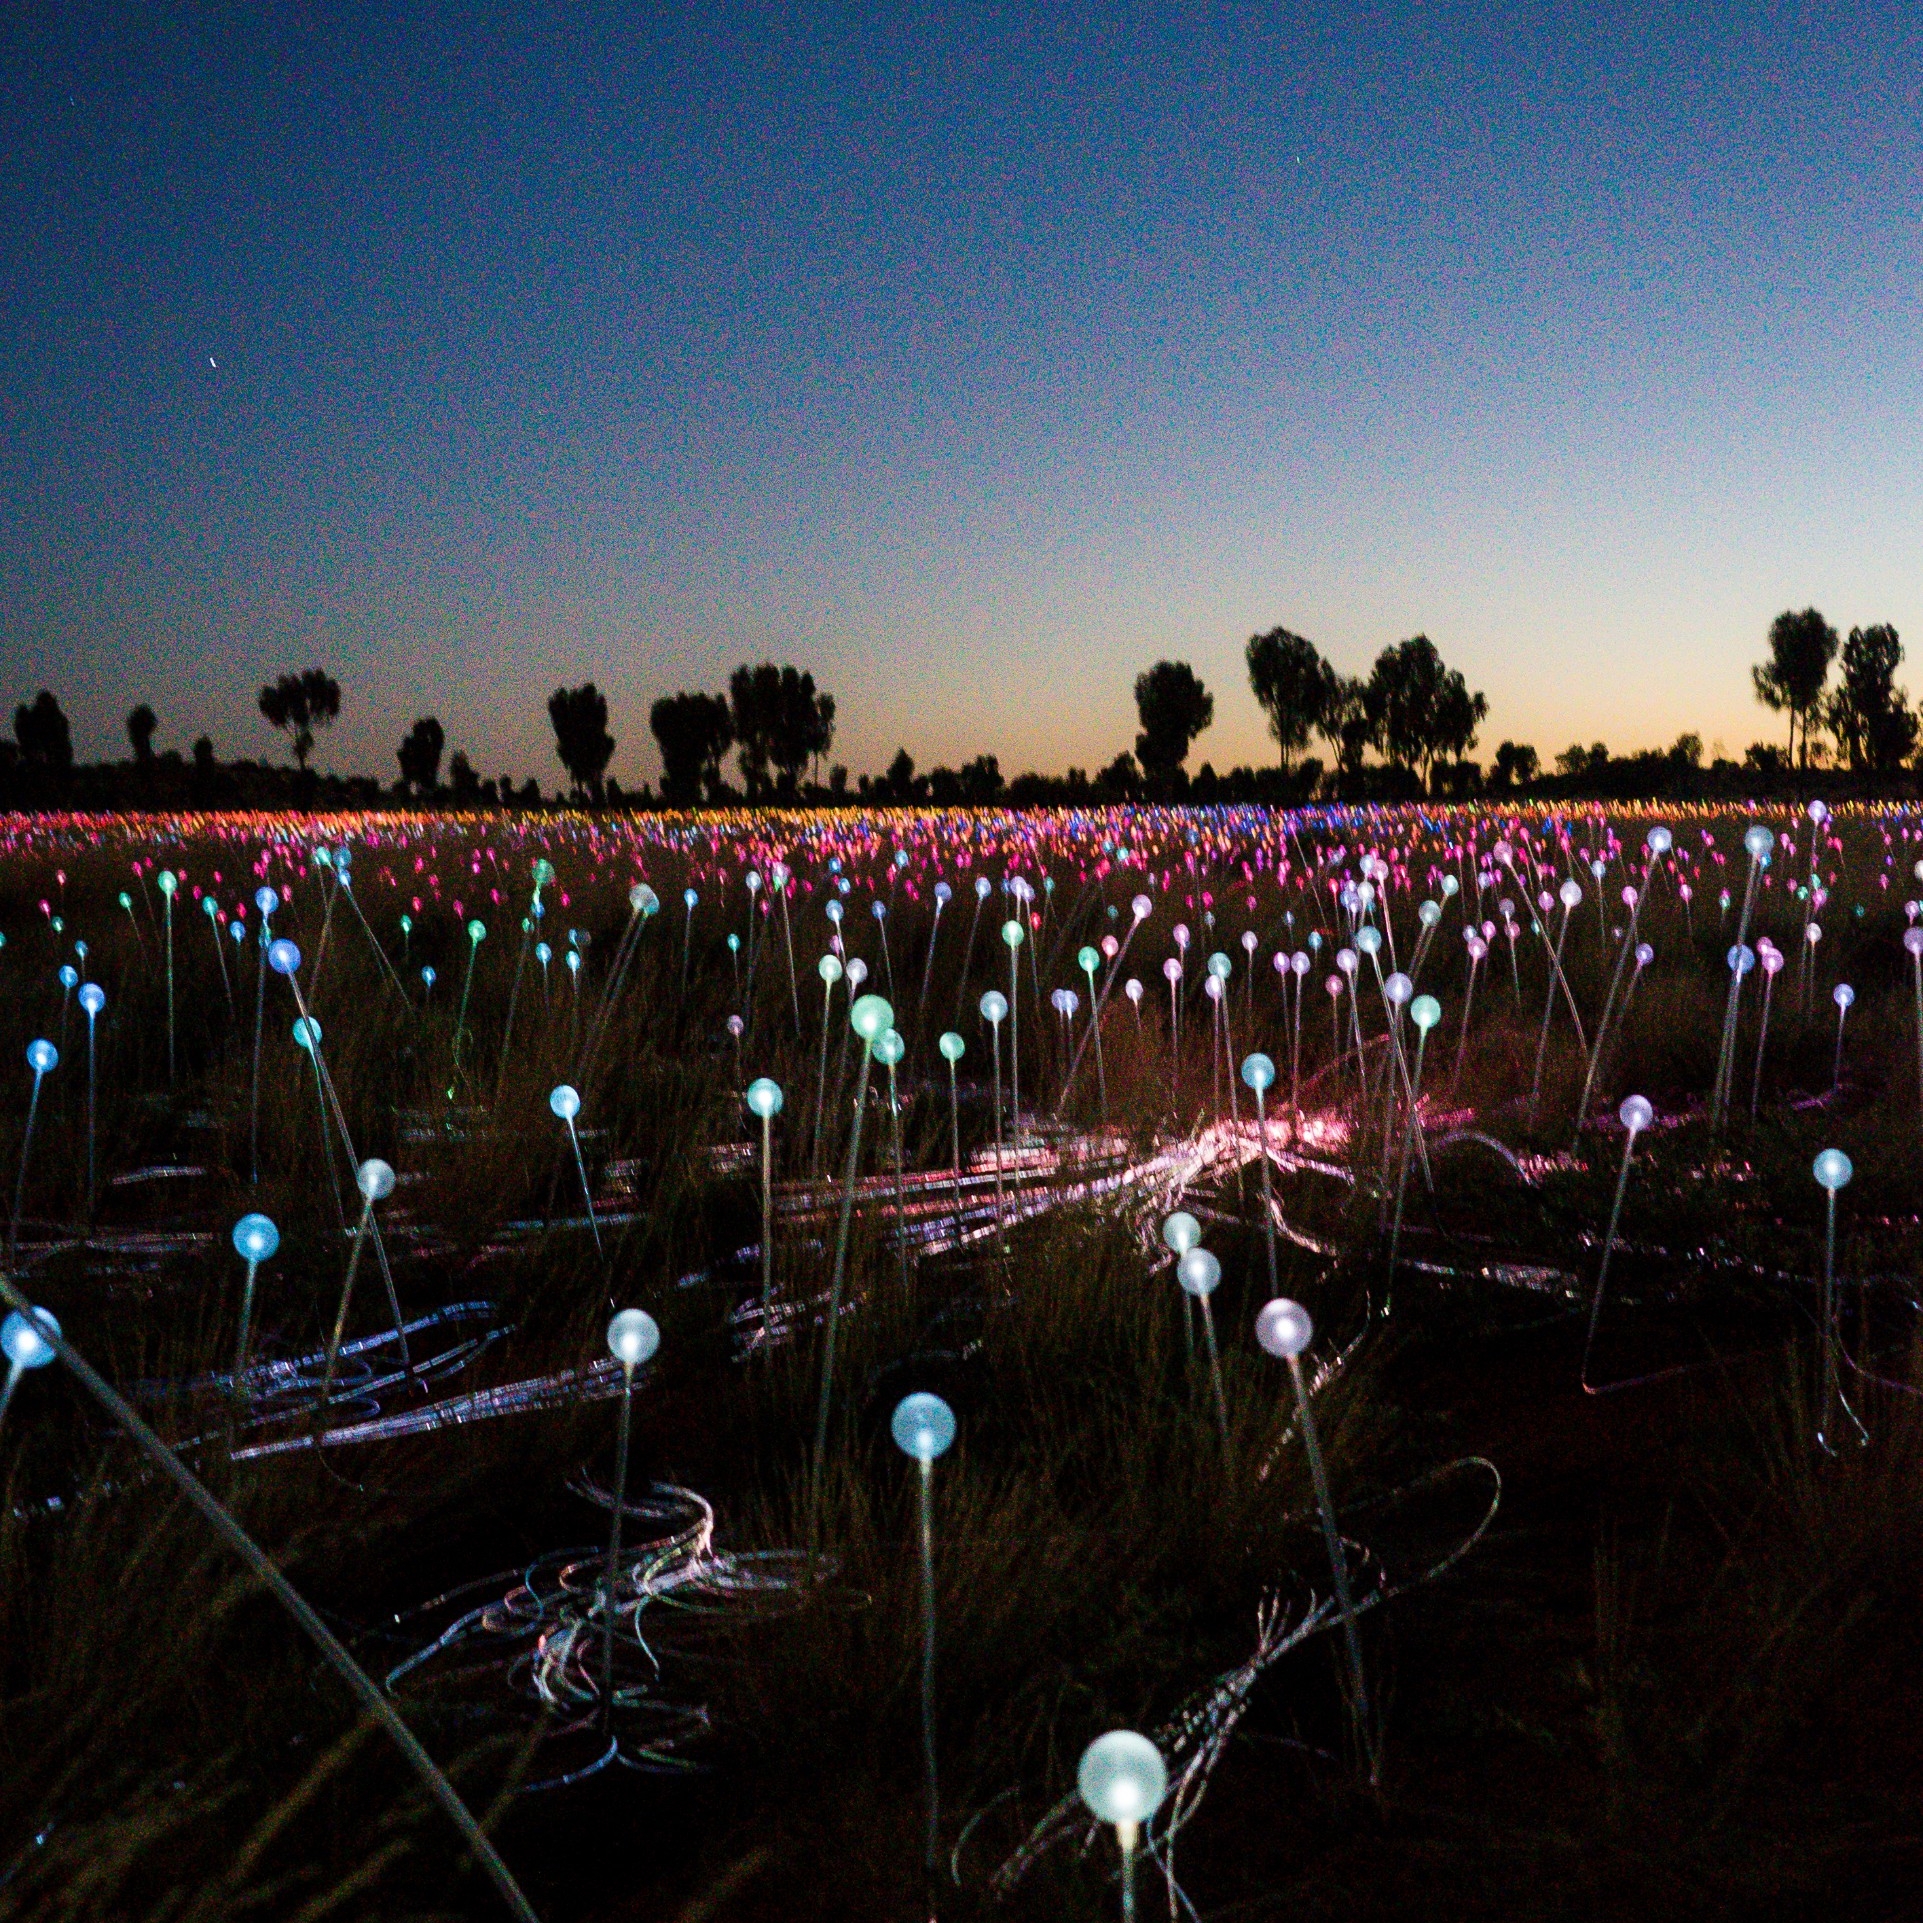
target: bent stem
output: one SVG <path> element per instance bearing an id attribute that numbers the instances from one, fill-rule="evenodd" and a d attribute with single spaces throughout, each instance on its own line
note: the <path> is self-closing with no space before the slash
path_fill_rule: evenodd
<path id="1" fill-rule="evenodd" d="M 65 1338 L 34 1317 L 32 1306 L 7 1277 L 0 1275 L 0 1299 L 31 1319 L 82 1385 L 185 1497 L 227 1546 L 274 1595 L 321 1652 L 363 1707 L 383 1726 L 434 1800 L 461 1834 L 513 1914 L 527 1923 L 540 1923 L 536 1912 L 467 1806 L 390 1703 L 274 1563 L 121 1396 L 103 1380 Z"/>

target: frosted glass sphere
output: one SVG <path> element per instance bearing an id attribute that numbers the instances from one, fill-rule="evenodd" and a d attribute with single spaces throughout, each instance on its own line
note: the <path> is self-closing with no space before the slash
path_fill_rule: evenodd
<path id="1" fill-rule="evenodd" d="M 1624 1099 L 1619 1108 L 1619 1118 L 1625 1128 L 1633 1135 L 1650 1126 L 1653 1120 L 1654 1111 L 1649 1101 L 1641 1095 L 1632 1095 Z"/>
<path id="2" fill-rule="evenodd" d="M 1185 952 L 1191 938 L 1190 931 L 1186 923 L 1177 923 L 1172 930 L 1172 938 L 1179 949 Z"/>
<path id="3" fill-rule="evenodd" d="M 1651 943 L 1641 942 L 1637 946 L 1634 952 L 1636 963 L 1639 968 L 1647 966 L 1653 960 L 1655 952 Z"/>
<path id="4" fill-rule="evenodd" d="M 1904 949 L 1914 958 L 1923 958 L 1923 927 L 1913 926 L 1906 930 L 1903 939 Z"/>
<path id="5" fill-rule="evenodd" d="M 1260 1093 L 1273 1086 L 1276 1079 L 1276 1070 L 1273 1060 L 1265 1053 L 1253 1052 L 1245 1057 L 1241 1065 L 1241 1076 L 1247 1086 Z"/>
<path id="6" fill-rule="evenodd" d="M 1225 982 L 1232 975 L 1232 964 L 1229 957 L 1224 953 L 1217 951 L 1209 956 L 1206 964 L 1209 974 Z"/>
<path id="7" fill-rule="evenodd" d="M 1819 823 L 1826 818 L 1829 812 L 1826 803 L 1819 798 L 1813 798 L 1807 805 L 1806 811 L 1809 819 L 1814 823 Z"/>
<path id="8" fill-rule="evenodd" d="M 56 1350 L 36 1323 L 43 1324 L 55 1337 L 62 1333 L 58 1320 L 47 1310 L 35 1306 L 31 1318 L 17 1311 L 9 1313 L 0 1324 L 0 1349 L 14 1368 L 22 1370 L 37 1369 L 55 1360 Z"/>
<path id="9" fill-rule="evenodd" d="M 421 978 L 425 986 L 431 990 L 437 979 L 437 974 L 431 965 L 424 965 L 421 970 Z M 570 953 L 570 961 L 574 959 Z"/>
<path id="10" fill-rule="evenodd" d="M 878 922 L 886 920 L 887 904 L 880 900 L 873 900 L 871 904 L 871 913 Z"/>
<path id="11" fill-rule="evenodd" d="M 1093 976 L 1099 965 L 1101 957 L 1098 950 L 1093 945 L 1085 945 L 1078 951 L 1077 964 L 1086 975 Z"/>
<path id="12" fill-rule="evenodd" d="M 830 899 L 826 904 L 824 910 L 825 916 L 832 924 L 839 926 L 844 917 L 844 910 L 840 900 Z"/>
<path id="13" fill-rule="evenodd" d="M 69 964 L 63 964 L 56 974 L 65 991 L 71 992 L 78 984 L 78 972 Z"/>
<path id="14" fill-rule="evenodd" d="M 176 892 L 178 885 L 178 878 L 173 871 L 164 869 L 156 875 L 156 885 L 163 897 L 171 898 Z"/>
<path id="15" fill-rule="evenodd" d="M 469 920 L 466 930 L 470 943 L 476 946 L 486 937 L 487 930 L 483 922 L 477 918 Z"/>
<path id="16" fill-rule="evenodd" d="M 1007 1016 L 1008 1008 L 1007 1000 L 998 991 L 990 990 L 983 994 L 979 1003 L 979 1011 L 983 1018 L 996 1025 Z"/>
<path id="17" fill-rule="evenodd" d="M 1833 999 L 1839 1010 L 1846 1010 L 1852 1006 L 1855 999 L 1854 989 L 1847 983 L 1838 983 L 1833 991 Z"/>
<path id="18" fill-rule="evenodd" d="M 294 942 L 285 938 L 278 938 L 269 945 L 267 958 L 270 968 L 284 976 L 290 976 L 297 971 L 301 964 L 301 952 Z"/>
<path id="19" fill-rule="evenodd" d="M 1121 944 L 1111 932 L 1104 935 L 1100 944 L 1101 952 L 1104 957 L 1112 961 L 1116 958 L 1120 951 Z"/>
<path id="20" fill-rule="evenodd" d="M 104 990 L 97 984 L 89 982 L 82 984 L 78 992 L 78 1001 L 81 1008 L 90 1018 L 96 1016 L 104 1009 L 107 999 Z"/>
<path id="21" fill-rule="evenodd" d="M 1199 1222 L 1193 1215 L 1185 1211 L 1175 1211 L 1164 1220 L 1161 1232 L 1163 1242 L 1173 1252 L 1179 1256 L 1187 1253 L 1199 1244 L 1201 1233 Z"/>
<path id="22" fill-rule="evenodd" d="M 1420 905 L 1418 911 L 1418 919 L 1425 928 L 1433 928 L 1439 923 L 1443 912 L 1440 904 L 1431 899 L 1425 899 Z"/>
<path id="23" fill-rule="evenodd" d="M 1124 993 L 1133 1004 L 1139 1006 L 1145 991 L 1142 982 L 1137 978 L 1130 978 L 1124 982 Z"/>
<path id="24" fill-rule="evenodd" d="M 1726 958 L 1729 968 L 1740 977 L 1745 975 L 1752 970 L 1755 964 L 1755 953 L 1747 944 L 1739 944 L 1731 947 Z"/>
<path id="25" fill-rule="evenodd" d="M 845 973 L 846 979 L 852 988 L 858 988 L 867 978 L 869 972 L 866 963 L 857 955 L 849 959 L 846 965 Z"/>
<path id="26" fill-rule="evenodd" d="M 243 1259 L 255 1263 L 269 1259 L 277 1250 L 280 1244 L 279 1230 L 270 1218 L 260 1213 L 250 1213 L 243 1216 L 235 1223 L 231 1236 L 234 1248 Z"/>
<path id="27" fill-rule="evenodd" d="M 1289 958 L 1292 971 L 1298 978 L 1306 976 L 1311 966 L 1311 955 L 1305 950 L 1298 950 Z"/>
<path id="28" fill-rule="evenodd" d="M 1417 1028 L 1425 1034 L 1436 1026 L 1441 1017 L 1440 1003 L 1434 996 L 1423 995 L 1415 998 L 1410 1007 L 1411 1018 Z"/>
<path id="29" fill-rule="evenodd" d="M 1206 1297 L 1214 1292 L 1221 1280 L 1221 1266 L 1218 1258 L 1205 1248 L 1196 1247 L 1183 1254 L 1177 1264 L 1177 1278 L 1182 1288 L 1194 1297 Z"/>
<path id="30" fill-rule="evenodd" d="M 843 966 L 840 960 L 832 954 L 823 954 L 817 965 L 817 973 L 825 983 L 831 985 L 840 980 L 843 974 Z"/>
<path id="31" fill-rule="evenodd" d="M 550 1092 L 549 1101 L 550 1110 L 556 1118 L 571 1123 L 579 1115 L 582 1104 L 578 1090 L 571 1085 L 563 1083 L 555 1086 Z"/>
<path id="32" fill-rule="evenodd" d="M 645 1311 L 631 1308 L 618 1312 L 608 1324 L 606 1339 L 611 1356 L 626 1368 L 634 1368 L 650 1360 L 659 1349 L 660 1331 L 655 1319 Z"/>
<path id="33" fill-rule="evenodd" d="M 1380 950 L 1382 943 L 1380 932 L 1372 926 L 1364 926 L 1357 933 L 1354 939 L 1354 947 L 1363 954 L 1373 956 Z"/>
<path id="34" fill-rule="evenodd" d="M 538 962 L 545 968 L 550 962 L 552 958 L 552 948 L 546 941 L 537 942 L 533 951 Z"/>
<path id="35" fill-rule="evenodd" d="M 852 1007 L 850 1019 L 855 1033 L 868 1043 L 874 1043 L 894 1023 L 892 1006 L 883 998 L 877 995 L 863 995 L 856 1000 Z"/>
<path id="36" fill-rule="evenodd" d="M 1582 901 L 1582 889 L 1574 879 L 1570 878 L 1562 883 L 1558 891 L 1558 897 L 1566 909 L 1573 909 Z"/>
<path id="37" fill-rule="evenodd" d="M 1761 962 L 1766 974 L 1772 977 L 1784 967 L 1785 959 L 1781 951 L 1772 945 L 1759 948 Z"/>
<path id="38" fill-rule="evenodd" d="M 942 1057 L 951 1064 L 958 1063 L 965 1054 L 965 1040 L 960 1034 L 953 1031 L 946 1031 L 939 1038 L 937 1046 Z"/>
<path id="39" fill-rule="evenodd" d="M 986 900 L 992 890 L 992 883 L 985 877 L 977 877 L 974 883 L 974 891 L 978 902 Z"/>
<path id="40" fill-rule="evenodd" d="M 1167 1775 L 1163 1760 L 1155 1745 L 1145 1737 L 1132 1731 L 1116 1730 L 1099 1737 L 1086 1748 L 1078 1768 L 1078 1789 L 1085 1806 L 1101 1821 L 1115 1825 L 1147 1823 L 1161 1803 L 1167 1791 Z"/>
<path id="41" fill-rule="evenodd" d="M 889 1027 L 871 1043 L 874 1059 L 882 1065 L 891 1068 L 899 1065 L 905 1054 L 905 1040 L 895 1028 Z"/>
<path id="42" fill-rule="evenodd" d="M 745 1032 L 745 1020 L 738 1014 L 732 1014 L 727 1017 L 725 1025 L 728 1032 L 737 1042 Z"/>
<path id="43" fill-rule="evenodd" d="M 1183 971 L 1181 962 L 1173 956 L 1165 960 L 1162 965 L 1162 971 L 1166 979 L 1172 984 L 1181 980 Z"/>
<path id="44" fill-rule="evenodd" d="M 315 1018 L 302 1016 L 296 1019 L 291 1028 L 292 1036 L 298 1046 L 311 1054 L 323 1038 L 323 1030 Z"/>
<path id="45" fill-rule="evenodd" d="M 916 1392 L 903 1398 L 894 1411 L 890 1423 L 891 1435 L 903 1453 L 921 1462 L 931 1462 L 945 1453 L 955 1440 L 957 1424 L 952 1409 L 941 1397 L 925 1392 Z"/>
<path id="46" fill-rule="evenodd" d="M 756 870 L 749 870 L 744 877 L 744 884 L 751 895 L 757 894 L 762 884 L 761 876 Z"/>
<path id="47" fill-rule="evenodd" d="M 1813 1177 L 1825 1190 L 1833 1194 L 1848 1184 L 1853 1175 L 1853 1165 L 1850 1158 L 1841 1149 L 1829 1148 L 1818 1154 L 1813 1165 Z"/>
<path id="48" fill-rule="evenodd" d="M 1645 845 L 1652 855 L 1659 857 L 1669 851 L 1673 845 L 1673 837 L 1670 829 L 1662 824 L 1650 828 L 1645 840 Z"/>
<path id="49" fill-rule="evenodd" d="M 368 1202 L 383 1200 L 392 1193 L 396 1182 L 395 1171 L 389 1163 L 379 1158 L 367 1158 L 356 1171 L 356 1185 L 364 1200 Z"/>
<path id="50" fill-rule="evenodd" d="M 1138 922 L 1147 918 L 1152 911 L 1152 903 L 1146 894 L 1138 894 L 1131 900 L 1131 912 L 1134 919 Z M 1923 863 L 1919 863 L 1919 870 L 1923 870 Z"/>
<path id="51" fill-rule="evenodd" d="M 52 1042 L 43 1038 L 31 1041 L 26 1050 L 27 1063 L 37 1077 L 57 1067 L 59 1057 L 58 1049 Z"/>
<path id="52" fill-rule="evenodd" d="M 690 912 L 698 905 L 699 895 L 695 889 L 689 887 L 684 889 L 683 898 L 685 908 Z"/>
<path id="53" fill-rule="evenodd" d="M 952 899 L 953 891 L 951 885 L 944 880 L 936 883 L 932 892 L 935 900 L 938 913 Z"/>
<path id="54" fill-rule="evenodd" d="M 1282 1359 L 1298 1357 L 1306 1351 L 1313 1338 L 1313 1323 L 1307 1311 L 1298 1303 L 1286 1298 L 1275 1298 L 1265 1304 L 1256 1317 L 1255 1331 L 1258 1344 L 1266 1353 Z"/>
<path id="55" fill-rule="evenodd" d="M 1018 948 L 1023 941 L 1025 932 L 1022 923 L 1017 919 L 1011 918 L 1002 925 L 1001 936 L 1006 945 L 1012 950 Z"/>
<path id="56" fill-rule="evenodd" d="M 770 1078 L 760 1077 L 751 1082 L 744 1096 L 746 1106 L 757 1117 L 766 1121 L 782 1111 L 785 1095 L 779 1084 Z"/>
<path id="57" fill-rule="evenodd" d="M 253 901 L 257 910 L 263 917 L 270 916 L 277 911 L 280 905 L 280 898 L 276 890 L 269 886 L 264 885 L 256 890 Z"/>
<path id="58" fill-rule="evenodd" d="M 1406 973 L 1395 971 L 1384 982 L 1384 996 L 1391 1004 L 1398 1007 L 1405 1005 L 1413 997 L 1413 983 Z"/>
<path id="59" fill-rule="evenodd" d="M 1258 938 L 1253 931 L 1245 931 L 1240 939 L 1240 944 L 1252 959 L 1258 946 Z"/>
<path id="60" fill-rule="evenodd" d="M 1221 1002 L 1225 993 L 1225 984 L 1221 978 L 1210 973 L 1205 979 L 1204 990 L 1211 1001 Z"/>
<path id="61" fill-rule="evenodd" d="M 1445 875 L 1441 882 L 1441 890 L 1445 899 L 1452 899 L 1459 891 L 1459 883 L 1455 875 Z"/>
<path id="62" fill-rule="evenodd" d="M 1332 974 L 1325 979 L 1325 989 L 1332 999 L 1339 998 L 1343 991 L 1344 985 L 1344 978 L 1338 974 Z"/>
<path id="63" fill-rule="evenodd" d="M 1760 824 L 1754 824 L 1746 831 L 1744 837 L 1744 846 L 1753 859 L 1760 859 L 1770 854 L 1774 847 L 1775 837 L 1771 830 Z"/>

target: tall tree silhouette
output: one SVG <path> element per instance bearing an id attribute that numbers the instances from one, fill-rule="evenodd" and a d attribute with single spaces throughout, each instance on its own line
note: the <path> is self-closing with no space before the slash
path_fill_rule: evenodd
<path id="1" fill-rule="evenodd" d="M 1810 723 L 1818 715 L 1830 666 L 1838 652 L 1839 638 L 1818 610 L 1811 606 L 1801 611 L 1785 611 L 1773 619 L 1768 633 L 1769 659 L 1752 667 L 1754 694 L 1767 708 L 1789 714 L 1789 750 L 1793 760 L 1797 756 L 1799 722 L 1801 727 L 1800 766 L 1808 767 Z"/>
<path id="2" fill-rule="evenodd" d="M 585 792 L 595 806 L 601 806 L 605 795 L 604 775 L 617 743 L 607 729 L 607 702 L 591 680 L 574 689 L 558 688 L 549 699 L 548 710 L 555 734 L 557 754 L 577 792 Z"/>
<path id="3" fill-rule="evenodd" d="M 275 682 L 261 688 L 258 700 L 259 711 L 273 726 L 289 734 L 298 766 L 304 771 L 316 732 L 327 729 L 338 716 L 342 697 L 339 684 L 322 670 L 310 669 L 298 674 L 281 675 Z"/>
<path id="4" fill-rule="evenodd" d="M 1460 671 L 1448 669 L 1430 639 L 1420 634 L 1381 651 L 1363 691 L 1363 704 L 1374 744 L 1392 766 L 1429 773 L 1438 757 L 1466 755 L 1487 712 L 1486 696 L 1470 692 Z"/>
<path id="5" fill-rule="evenodd" d="M 1180 771 L 1193 740 L 1213 723 L 1213 697 L 1187 663 L 1160 661 L 1138 677 L 1133 687 L 1140 725 L 1135 751 L 1145 776 L 1152 781 L 1172 782 Z"/>
<path id="6" fill-rule="evenodd" d="M 31 703 L 18 705 L 15 710 L 14 727 L 15 738 L 22 760 L 53 772 L 65 772 L 71 769 L 73 758 L 69 723 L 57 699 L 49 690 L 41 689 Z"/>
<path id="7" fill-rule="evenodd" d="M 1904 653 L 1897 630 L 1886 623 L 1874 626 L 1853 628 L 1841 649 L 1841 682 L 1824 705 L 1823 716 L 1853 770 L 1888 774 L 1901 766 L 1915 746 L 1919 726 L 1905 693 L 1896 687 L 1894 678 Z"/>
<path id="8" fill-rule="evenodd" d="M 145 771 L 153 761 L 152 740 L 157 727 L 157 717 L 149 704 L 141 703 L 133 708 L 127 716 L 125 726 L 137 765 Z"/>
<path id="9" fill-rule="evenodd" d="M 1309 640 L 1282 627 L 1252 636 L 1246 644 L 1245 657 L 1252 692 L 1268 717 L 1270 730 L 1279 745 L 1283 769 L 1305 746 L 1338 695 L 1340 678 Z"/>
<path id="10" fill-rule="evenodd" d="M 663 764 L 662 798 L 669 806 L 690 807 L 700 800 L 705 789 L 711 794 L 719 784 L 721 759 L 734 740 L 729 700 L 725 696 L 685 692 L 657 699 L 650 711 L 650 725 L 659 747 Z"/>
<path id="11" fill-rule="evenodd" d="M 396 752 L 403 785 L 422 795 L 431 795 L 435 790 L 445 738 L 443 727 L 435 716 L 417 718 Z"/>
<path id="12" fill-rule="evenodd" d="M 753 667 L 743 664 L 731 674 L 729 692 L 730 722 L 745 787 L 751 800 L 761 798 L 769 790 L 771 769 L 778 792 L 789 797 L 796 792 L 802 770 L 832 746 L 836 706 L 831 695 L 817 692 L 812 675 L 787 666 L 764 663 Z"/>

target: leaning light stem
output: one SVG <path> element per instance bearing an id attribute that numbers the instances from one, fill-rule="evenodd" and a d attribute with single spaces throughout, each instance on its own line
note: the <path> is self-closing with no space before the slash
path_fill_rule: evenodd
<path id="1" fill-rule="evenodd" d="M 38 1322 L 44 1336 L 78 1380 L 202 1516 L 226 1544 L 280 1602 L 319 1649 L 369 1715 L 382 1725 L 489 1875 L 511 1912 L 525 1923 L 539 1923 L 535 1911 L 471 1812 L 390 1703 L 281 1571 L 134 1411 L 62 1337 Z M 7 1277 L 0 1276 L 0 1298 L 31 1319 L 32 1306 Z"/>
<path id="2" fill-rule="evenodd" d="M 587 1215 L 598 1256 L 604 1254 L 582 1152 L 574 1122 L 571 1116 L 566 1123 L 582 1187 Z"/>
<path id="3" fill-rule="evenodd" d="M 1631 1128 L 1626 1135 L 1625 1150 L 1608 1222 L 1595 1292 L 1592 1301 L 1585 1342 L 1581 1375 L 1582 1385 L 1586 1393 L 1596 1393 L 1588 1381 L 1589 1362 L 1597 1329 L 1634 1150 L 1637 1131 Z"/>
<path id="4" fill-rule="evenodd" d="M 610 1734 L 613 1703 L 612 1676 L 613 1643 L 618 1612 L 617 1601 L 621 1539 L 629 1454 L 633 1365 L 624 1361 L 622 1398 L 618 1422 L 616 1472 L 606 1583 L 601 1678 L 603 1736 Z"/>
<path id="5" fill-rule="evenodd" d="M 871 1057 L 868 1042 L 862 1042 L 848 1155 L 841 1196 L 836 1247 L 826 1322 L 822 1375 L 817 1412 L 811 1500 L 811 1536 L 818 1529 L 821 1480 L 826 1457 L 836 1341 L 845 1273 L 846 1253 L 857 1174 Z"/>
<path id="6" fill-rule="evenodd" d="M 36 1069 L 33 1082 L 10 1226 L 8 1246 L 8 1265 L 10 1269 L 15 1266 L 17 1251 L 17 1234 L 24 1201 L 24 1189 L 43 1071 Z"/>
<path id="7" fill-rule="evenodd" d="M 1379 1767 L 1375 1751 L 1363 1665 L 1343 1545 L 1337 1529 L 1333 1503 L 1300 1358 L 1292 1355 L 1289 1362 L 1299 1417 L 1326 1544 L 1338 1607 L 1342 1618 L 1353 1699 L 1352 1716 L 1358 1742 L 1372 1785 L 1377 1781 Z"/>
<path id="8" fill-rule="evenodd" d="M 932 1458 L 920 1457 L 919 1518 L 923 1642 L 921 1680 L 921 1711 L 926 1793 L 925 1866 L 931 1873 L 937 1868 L 939 1841 L 939 1801 L 935 1707 L 936 1643 L 936 1601 L 933 1558 Z"/>
<path id="9" fill-rule="evenodd" d="M 764 1344 L 772 1344 L 773 1243 L 772 1230 L 771 1115 L 763 1114 L 762 1119 L 762 1323 Z"/>
<path id="10" fill-rule="evenodd" d="M 1418 1047 L 1414 1075 L 1409 1097 L 1409 1115 L 1401 1151 L 1385 1294 L 1384 1315 L 1389 1314 L 1398 1257 L 1400 1233 L 1403 1220 L 1407 1179 L 1412 1152 L 1420 1127 L 1418 1102 L 1426 1045 L 1427 1029 L 1418 1031 Z"/>

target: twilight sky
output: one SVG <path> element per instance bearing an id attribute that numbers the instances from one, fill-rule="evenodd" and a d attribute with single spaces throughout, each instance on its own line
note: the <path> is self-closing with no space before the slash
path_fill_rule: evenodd
<path id="1" fill-rule="evenodd" d="M 1747 686 L 1771 614 L 1813 601 L 1838 625 L 1893 620 L 1923 663 L 1923 33 L 1911 8 L 1356 5 L 1167 7 L 56 6 L 7 7 L 0 28 L 0 709 L 49 684 L 73 715 L 81 755 L 124 754 L 126 708 L 151 700 L 165 747 L 208 731 L 222 755 L 280 752 L 252 696 L 278 670 L 324 665 L 344 684 L 343 719 L 317 762 L 394 778 L 393 749 L 415 714 L 435 712 L 481 770 L 557 781 L 545 696 L 589 676 L 609 692 L 623 780 L 656 774 L 647 704 L 762 657 L 811 668 L 842 710 L 833 759 L 877 769 L 901 742 L 924 764 L 994 751 L 1006 770 L 1100 764 L 1133 740 L 1132 677 L 1163 654 L 1192 661 L 1218 699 L 1191 765 L 1272 757 L 1239 658 L 1250 631 L 1284 622 L 1350 672 L 1419 629 L 1491 700 L 1482 742 L 1663 744 L 1688 727 L 1731 751 L 1782 732 Z"/>

